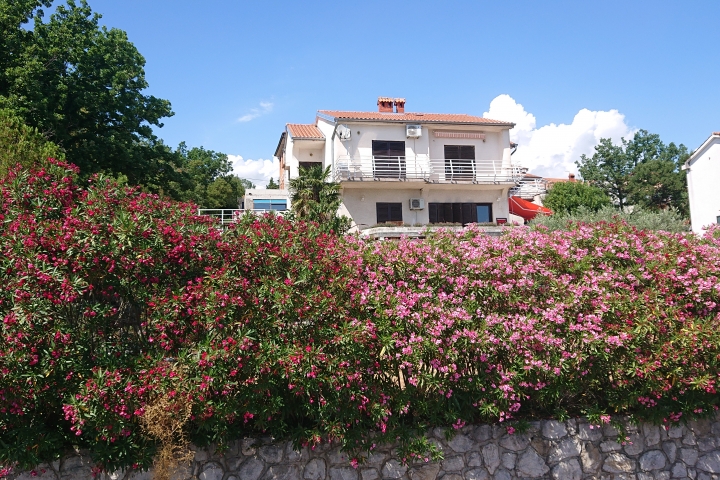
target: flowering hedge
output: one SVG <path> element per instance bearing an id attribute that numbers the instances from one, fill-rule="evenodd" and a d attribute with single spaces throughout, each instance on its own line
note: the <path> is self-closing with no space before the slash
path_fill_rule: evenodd
<path id="1" fill-rule="evenodd" d="M 312 224 L 290 222 L 278 217 L 246 217 L 224 234 L 190 205 L 165 202 L 97 176 L 85 191 L 74 184 L 74 167 L 55 161 L 44 171 L 15 171 L 0 186 L 0 318 L 0 464 L 29 466 L 57 457 L 73 445 L 90 449 L 100 468 L 148 467 L 158 444 L 141 426 L 145 409 L 162 399 L 172 412 L 192 408 L 185 430 L 194 443 L 225 443 L 241 435 L 263 432 L 312 444 L 334 437 L 356 453 L 379 442 L 398 440 L 408 455 L 434 453 L 420 435 L 425 427 L 585 413 L 595 419 L 620 411 L 658 422 L 675 422 L 718 409 L 717 385 L 720 359 L 720 240 L 713 230 L 702 240 L 688 235 L 640 231 L 623 224 L 578 225 L 566 233 L 514 228 L 498 239 L 471 228 L 459 234 L 439 233 L 423 241 L 370 242 L 328 235 Z"/>

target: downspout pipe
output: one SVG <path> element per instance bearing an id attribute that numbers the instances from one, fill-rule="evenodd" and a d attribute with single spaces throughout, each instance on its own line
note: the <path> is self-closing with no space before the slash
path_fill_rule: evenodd
<path id="1" fill-rule="evenodd" d="M 334 181 L 335 169 L 334 162 L 335 158 L 334 153 L 334 139 L 337 132 L 338 120 L 335 116 L 334 121 L 334 126 L 333 133 L 331 137 L 331 167 L 332 177 Z"/>

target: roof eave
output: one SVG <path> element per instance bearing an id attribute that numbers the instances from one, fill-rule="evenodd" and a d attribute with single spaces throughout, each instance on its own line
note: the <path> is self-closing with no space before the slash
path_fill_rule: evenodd
<path id="1" fill-rule="evenodd" d="M 497 123 L 461 122 L 439 121 L 416 119 L 404 119 L 400 120 L 388 119 L 365 119 L 350 117 L 329 117 L 333 120 L 344 121 L 349 121 L 361 123 L 412 123 L 421 124 L 444 125 L 480 126 L 508 127 L 512 128 L 516 127 L 514 123 Z"/>
<path id="2" fill-rule="evenodd" d="M 683 165 L 683 169 L 687 169 L 692 161 L 693 161 L 704 152 L 704 151 L 710 144 L 715 138 L 720 138 L 720 132 L 713 132 L 703 144 L 694 151 L 692 152 Z"/>

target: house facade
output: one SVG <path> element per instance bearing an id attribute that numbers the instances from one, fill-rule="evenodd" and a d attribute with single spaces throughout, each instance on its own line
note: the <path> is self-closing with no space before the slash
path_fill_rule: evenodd
<path id="1" fill-rule="evenodd" d="M 405 113 L 405 99 L 379 97 L 377 110 L 367 112 L 319 110 L 314 124 L 288 124 L 281 137 L 275 153 L 280 162 L 280 188 L 286 188 L 288 180 L 299 175 L 301 167 L 316 165 L 331 168 L 333 179 L 341 184 L 343 202 L 340 213 L 352 217 L 354 228 L 362 231 L 386 225 L 408 226 L 482 223 L 503 224 L 509 216 L 508 193 L 522 178 L 523 172 L 512 160 L 512 146 L 508 132 L 515 124 L 464 114 Z"/>
<path id="2" fill-rule="evenodd" d="M 706 226 L 720 222 L 720 195 L 717 191 L 717 186 L 720 182 L 720 132 L 714 132 L 688 159 L 682 168 L 687 171 L 687 180 L 692 228 L 693 232 L 700 234 Z"/>

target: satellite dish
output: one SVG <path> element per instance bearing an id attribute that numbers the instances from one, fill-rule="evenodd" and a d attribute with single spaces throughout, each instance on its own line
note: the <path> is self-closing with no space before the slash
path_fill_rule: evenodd
<path id="1" fill-rule="evenodd" d="M 351 139 L 351 131 L 347 126 L 343 125 L 338 125 L 336 129 L 336 131 L 338 138 L 342 141 L 346 141 Z"/>

